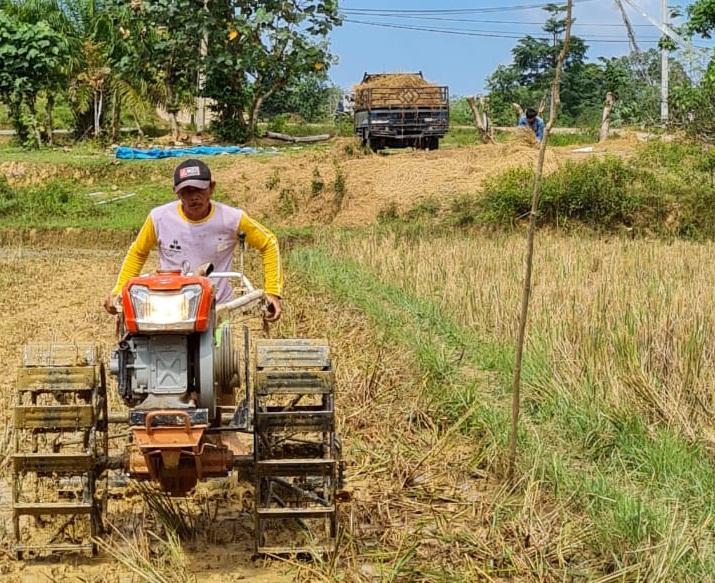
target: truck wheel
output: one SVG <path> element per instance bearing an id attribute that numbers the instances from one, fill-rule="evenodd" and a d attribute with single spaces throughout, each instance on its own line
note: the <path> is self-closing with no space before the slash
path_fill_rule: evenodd
<path id="1" fill-rule="evenodd" d="M 380 149 L 380 144 L 379 140 L 370 137 L 369 142 L 369 146 L 371 150 L 371 151 L 376 152 Z"/>
<path id="2" fill-rule="evenodd" d="M 427 141 L 427 149 L 430 150 L 435 150 L 439 149 L 439 139 L 436 137 L 429 137 Z"/>

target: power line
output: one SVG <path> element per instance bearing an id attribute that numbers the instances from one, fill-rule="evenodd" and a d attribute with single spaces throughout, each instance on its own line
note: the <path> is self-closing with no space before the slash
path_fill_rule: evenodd
<path id="1" fill-rule="evenodd" d="M 381 9 L 363 8 L 343 9 L 342 12 L 355 11 L 361 11 L 366 14 L 370 14 L 374 15 L 381 14 L 393 15 L 414 14 L 472 14 L 485 13 L 506 12 L 543 9 L 554 4 L 552 3 L 544 3 L 491 7 L 479 8 L 457 9 Z M 600 0 L 582 0 L 577 4 L 584 4 Z"/>
<path id="2" fill-rule="evenodd" d="M 374 22 L 351 19 L 345 19 L 344 22 L 369 26 L 433 33 L 462 36 L 494 38 L 519 39 L 523 38 L 526 34 L 503 33 L 495 31 L 471 29 L 441 28 L 394 23 Z M 629 44 L 627 39 L 618 37 L 602 38 L 593 38 L 581 36 L 582 40 L 589 42 Z M 541 35 L 526 35 L 539 40 L 551 40 L 551 36 Z M 660 38 L 654 38 L 641 41 L 647 43 L 657 43 Z"/>
<path id="3" fill-rule="evenodd" d="M 386 14 L 373 14 L 373 11 L 358 9 L 343 9 L 343 13 L 350 16 L 370 16 L 375 18 L 386 17 L 398 18 L 408 20 L 419 20 L 445 22 L 480 23 L 481 24 L 495 24 L 533 26 L 543 26 L 544 21 L 536 21 L 534 22 L 511 20 L 477 19 L 463 18 L 456 18 L 426 15 L 418 15 Z M 621 28 L 622 24 L 610 23 L 579 23 L 579 28 Z M 639 25 L 630 25 L 634 28 L 638 27 L 649 28 L 653 27 L 649 24 L 641 24 Z"/>

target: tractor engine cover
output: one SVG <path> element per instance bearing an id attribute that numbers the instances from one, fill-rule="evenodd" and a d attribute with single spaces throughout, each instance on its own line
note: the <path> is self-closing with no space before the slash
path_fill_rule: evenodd
<path id="1" fill-rule="evenodd" d="M 117 375 L 120 395 L 127 405 L 144 409 L 150 408 L 185 407 L 189 405 L 191 390 L 189 372 L 192 366 L 188 345 L 188 336 L 176 335 L 153 335 L 151 336 L 132 336 L 122 341 L 112 354 L 110 361 L 110 372 Z"/>
<path id="2" fill-rule="evenodd" d="M 215 418 L 218 393 L 231 393 L 239 383 L 239 354 L 233 349 L 230 326 L 224 324 L 220 329 L 220 342 L 216 341 L 213 328 L 205 332 L 187 335 L 177 334 L 129 335 L 113 350 L 109 365 L 110 372 L 117 376 L 119 395 L 127 405 L 141 410 L 202 407 L 208 410 L 210 421 Z"/>

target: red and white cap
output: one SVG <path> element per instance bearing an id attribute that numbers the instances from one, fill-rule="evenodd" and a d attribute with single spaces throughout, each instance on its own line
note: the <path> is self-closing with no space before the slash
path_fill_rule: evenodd
<path id="1" fill-rule="evenodd" d="M 205 163 L 196 159 L 188 159 L 177 166 L 174 172 L 174 192 L 177 193 L 182 189 L 190 186 L 199 189 L 205 189 L 211 186 L 211 171 Z"/>

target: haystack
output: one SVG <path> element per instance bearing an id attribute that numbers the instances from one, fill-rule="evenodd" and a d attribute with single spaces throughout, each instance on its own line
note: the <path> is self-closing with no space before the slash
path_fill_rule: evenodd
<path id="1" fill-rule="evenodd" d="M 443 104 L 443 97 L 442 88 L 427 81 L 418 74 L 377 74 L 372 76 L 367 80 L 354 87 L 355 103 L 358 108 L 375 107 L 412 106 L 435 107 Z"/>
<path id="2" fill-rule="evenodd" d="M 530 147 L 536 147 L 539 143 L 533 130 L 526 126 L 517 126 L 515 132 L 511 138 L 510 142 Z"/>

